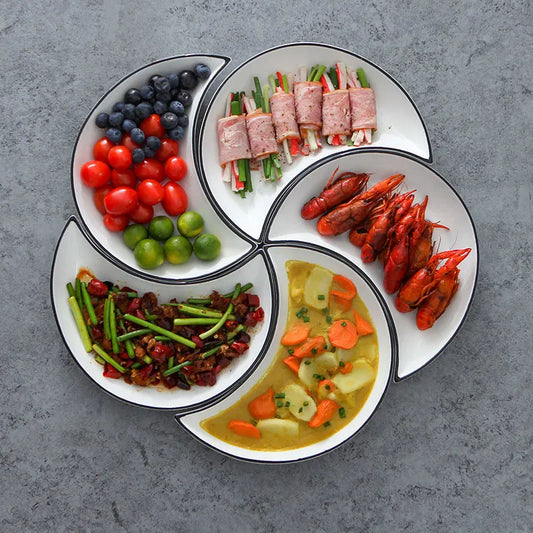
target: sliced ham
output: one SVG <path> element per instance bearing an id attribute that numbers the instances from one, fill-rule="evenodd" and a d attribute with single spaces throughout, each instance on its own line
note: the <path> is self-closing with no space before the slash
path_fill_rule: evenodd
<path id="1" fill-rule="evenodd" d="M 294 90 L 296 114 L 296 118 L 299 125 L 307 129 L 319 130 L 322 125 L 322 86 L 320 82 L 314 82 L 304 81 L 294 83 Z"/>
<path id="2" fill-rule="evenodd" d="M 286 139 L 295 138 L 299 140 L 300 136 L 296 119 L 295 99 L 293 93 L 277 92 L 270 98 L 270 103 L 276 135 L 277 142 L 280 144 Z"/>
<path id="3" fill-rule="evenodd" d="M 351 127 L 350 98 L 349 92 L 346 88 L 341 90 L 337 90 L 323 94 L 323 100 L 322 117 L 323 121 L 322 132 L 323 136 L 336 135 L 349 135 L 352 131 Z"/>
<path id="4" fill-rule="evenodd" d="M 367 129 L 377 129 L 377 121 L 375 95 L 373 89 L 369 88 L 350 88 L 349 90 L 351 109 L 351 125 L 352 131 Z"/>
<path id="5" fill-rule="evenodd" d="M 234 115 L 218 119 L 217 128 L 219 151 L 219 159 L 221 166 L 225 166 L 226 163 L 237 160 L 244 159 L 250 159 L 252 156 L 246 125 L 245 117 L 241 115 Z"/>
<path id="6" fill-rule="evenodd" d="M 248 131 L 248 135 L 252 156 L 256 159 L 261 159 L 273 153 L 278 153 L 278 148 L 274 128 L 273 121 L 271 113 L 264 113 L 259 110 L 246 115 L 246 122 Z"/>

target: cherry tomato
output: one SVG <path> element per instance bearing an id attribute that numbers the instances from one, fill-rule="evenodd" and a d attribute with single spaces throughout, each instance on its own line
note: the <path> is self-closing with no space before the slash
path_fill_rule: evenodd
<path id="1" fill-rule="evenodd" d="M 125 169 L 121 170 L 117 169 L 113 169 L 111 173 L 111 180 L 112 184 L 116 187 L 123 186 L 131 187 L 132 188 L 136 188 L 137 182 L 137 178 L 134 173 L 131 169 Z"/>
<path id="2" fill-rule="evenodd" d="M 114 145 L 107 137 L 103 137 L 96 142 L 93 149 L 93 153 L 94 159 L 107 163 L 108 161 L 108 154 L 110 150 Z"/>
<path id="3" fill-rule="evenodd" d="M 187 172 L 187 164 L 182 158 L 177 156 L 173 156 L 168 159 L 165 164 L 165 173 L 170 180 L 175 181 L 179 181 L 184 178 Z"/>
<path id="4" fill-rule="evenodd" d="M 163 164 L 156 159 L 150 158 L 149 159 L 145 159 L 140 163 L 134 164 L 133 169 L 136 176 L 141 180 L 148 179 L 152 179 L 161 182 L 165 176 L 165 172 Z"/>
<path id="5" fill-rule="evenodd" d="M 161 146 L 156 153 L 156 157 L 160 162 L 164 163 L 168 159 L 173 156 L 177 156 L 179 152 L 179 142 L 167 137 L 161 140 Z"/>
<path id="6" fill-rule="evenodd" d="M 81 169 L 81 178 L 84 184 L 90 187 L 95 188 L 103 186 L 109 181 L 111 174 L 111 169 L 107 164 L 101 161 L 92 160 L 84 164 Z"/>
<path id="7" fill-rule="evenodd" d="M 157 180 L 149 179 L 145 179 L 138 184 L 137 190 L 139 201 L 146 205 L 151 206 L 155 205 L 163 200 L 164 194 L 164 189 L 162 185 Z"/>
<path id="8" fill-rule="evenodd" d="M 178 183 L 169 182 L 164 187 L 164 196 L 162 203 L 164 209 L 169 216 L 176 216 L 186 211 L 188 203 L 188 199 L 185 191 Z"/>
<path id="9" fill-rule="evenodd" d="M 114 187 L 110 185 L 105 185 L 95 189 L 93 197 L 94 203 L 98 211 L 104 216 L 106 212 L 104 204 L 104 198 Z"/>
<path id="10" fill-rule="evenodd" d="M 132 155 L 130 150 L 124 146 L 118 145 L 113 147 L 109 150 L 108 157 L 108 161 L 111 166 L 116 169 L 122 170 L 126 169 L 130 167 L 132 163 Z"/>
<path id="11" fill-rule="evenodd" d="M 149 223 L 152 219 L 154 215 L 154 211 L 153 207 L 139 202 L 137 205 L 128 215 L 131 221 L 140 224 L 145 224 Z"/>
<path id="12" fill-rule="evenodd" d="M 155 136 L 161 138 L 165 134 L 165 130 L 161 124 L 161 120 L 159 114 L 152 114 L 141 122 L 140 127 L 144 132 L 146 137 Z"/>
<path id="13" fill-rule="evenodd" d="M 114 215 L 124 215 L 130 212 L 136 207 L 138 199 L 138 195 L 136 190 L 129 187 L 122 186 L 115 188 L 106 195 L 104 199 L 104 205 L 107 213 Z"/>
<path id="14" fill-rule="evenodd" d="M 104 224 L 106 228 L 110 231 L 123 231 L 127 227 L 128 223 L 128 217 L 125 215 L 113 215 L 109 213 L 106 213 L 103 218 Z"/>
<path id="15" fill-rule="evenodd" d="M 131 151 L 132 151 L 137 148 L 140 148 L 140 145 L 134 143 L 129 134 L 125 134 L 122 139 L 121 144 L 127 148 Z"/>

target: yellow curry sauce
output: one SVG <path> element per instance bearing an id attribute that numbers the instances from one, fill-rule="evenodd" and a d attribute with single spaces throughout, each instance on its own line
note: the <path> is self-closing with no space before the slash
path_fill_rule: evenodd
<path id="1" fill-rule="evenodd" d="M 253 388 L 233 405 L 224 411 L 200 423 L 202 427 L 217 438 L 234 445 L 246 448 L 265 451 L 294 449 L 315 443 L 333 434 L 350 422 L 362 408 L 375 382 L 378 363 L 378 345 L 376 332 L 360 336 L 353 348 L 346 350 L 333 347 L 328 338 L 328 331 L 332 323 L 338 320 L 355 322 L 353 310 L 372 325 L 372 320 L 364 303 L 358 295 L 353 298 L 349 310 L 329 292 L 341 289 L 333 279 L 333 273 L 317 265 L 294 260 L 286 262 L 289 287 L 289 303 L 286 332 L 296 323 L 304 323 L 311 328 L 310 337 L 324 336 L 326 352 L 300 360 L 299 375 L 282 361 L 293 354 L 296 347 L 281 346 L 269 368 Z M 248 403 L 270 389 L 274 389 L 276 408 L 275 419 L 290 421 L 281 425 L 290 426 L 290 431 L 280 428 L 278 422 L 254 420 L 249 411 Z M 308 420 L 298 419 L 310 409 L 325 398 L 332 398 L 339 407 L 331 419 L 318 427 L 310 427 Z M 231 420 L 241 420 L 254 424 L 261 432 L 260 438 L 241 436 L 227 427 Z M 317 390 L 318 383 L 326 377 L 336 383 L 332 392 L 328 392 L 324 386 Z M 304 392 L 308 394 L 307 400 L 297 410 L 294 393 L 295 388 L 299 399 Z M 339 372 L 354 367 L 350 374 Z M 288 398 L 293 400 L 292 409 Z"/>

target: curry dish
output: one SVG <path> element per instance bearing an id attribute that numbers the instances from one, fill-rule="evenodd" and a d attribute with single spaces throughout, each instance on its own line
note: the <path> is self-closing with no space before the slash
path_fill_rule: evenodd
<path id="1" fill-rule="evenodd" d="M 273 362 L 258 382 L 236 403 L 224 411 L 200 423 L 202 427 L 217 438 L 234 445 L 251 449 L 268 451 L 293 449 L 309 445 L 327 438 L 349 423 L 363 407 L 375 382 L 378 364 L 378 347 L 377 336 L 367 309 L 352 281 L 344 276 L 336 275 L 319 265 L 293 260 L 286 263 L 289 301 L 286 329 Z"/>

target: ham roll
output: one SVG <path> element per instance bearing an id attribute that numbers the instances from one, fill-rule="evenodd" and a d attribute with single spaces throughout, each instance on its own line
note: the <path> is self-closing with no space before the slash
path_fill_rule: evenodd
<path id="1" fill-rule="evenodd" d="M 350 88 L 349 91 L 351 110 L 351 125 L 352 131 L 367 129 L 377 129 L 377 121 L 375 95 L 373 89 L 369 88 Z"/>
<path id="2" fill-rule="evenodd" d="M 232 115 L 218 120 L 217 125 L 217 129 L 219 152 L 219 158 L 220 164 L 223 168 L 229 162 L 244 159 L 248 159 L 252 158 L 245 117 L 241 115 Z"/>
<path id="3" fill-rule="evenodd" d="M 278 148 L 274 129 L 272 113 L 263 113 L 260 109 L 251 113 L 246 116 L 246 124 L 248 131 L 248 136 L 252 157 L 259 160 L 266 157 L 274 153 L 278 154 Z"/>
<path id="4" fill-rule="evenodd" d="M 270 106 L 272 113 L 276 136 L 277 143 L 281 144 L 284 140 L 294 138 L 300 140 L 300 136 L 296 119 L 295 99 L 294 94 L 279 91 L 275 93 L 270 99 Z"/>
<path id="5" fill-rule="evenodd" d="M 350 102 L 350 94 L 346 88 L 341 90 L 337 90 L 323 94 L 322 121 L 323 119 L 322 132 L 323 136 L 338 135 L 350 135 L 352 131 L 351 125 Z"/>
<path id="6" fill-rule="evenodd" d="M 309 130 L 319 131 L 322 125 L 322 86 L 320 82 L 303 81 L 294 83 L 294 91 L 296 114 L 296 118 L 299 126 Z"/>

